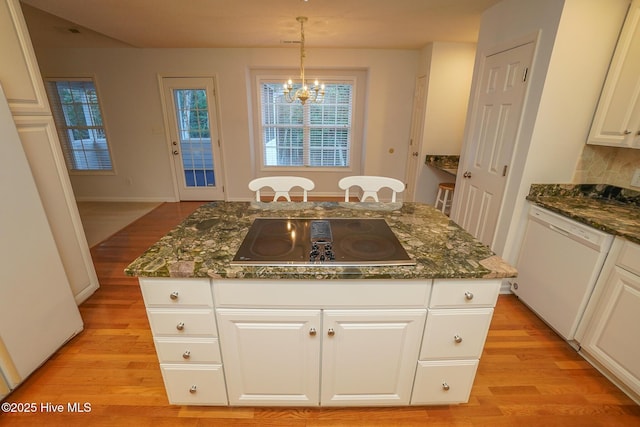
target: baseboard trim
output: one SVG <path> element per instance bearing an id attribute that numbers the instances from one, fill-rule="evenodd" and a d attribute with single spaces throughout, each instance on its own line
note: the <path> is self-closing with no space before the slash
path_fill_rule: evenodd
<path id="1" fill-rule="evenodd" d="M 94 293 L 99 289 L 99 285 L 97 284 L 90 284 L 85 288 L 81 291 L 81 292 L 74 296 L 76 303 L 78 306 L 80 305 L 90 297 Z"/>
<path id="2" fill-rule="evenodd" d="M 173 198 L 157 197 L 77 197 L 76 200 L 78 202 L 123 202 L 146 203 L 152 203 L 175 202 L 179 202 Z"/>

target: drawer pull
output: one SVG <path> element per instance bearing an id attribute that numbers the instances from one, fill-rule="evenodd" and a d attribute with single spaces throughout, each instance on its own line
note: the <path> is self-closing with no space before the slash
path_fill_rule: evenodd
<path id="1" fill-rule="evenodd" d="M 328 331 L 328 336 L 334 336 L 335 334 L 335 332 L 333 328 L 329 328 Z"/>
<path id="2" fill-rule="evenodd" d="M 474 297 L 473 293 L 469 291 L 466 291 L 464 294 L 464 295 L 467 301 L 468 299 L 469 301 L 473 299 Z"/>
<path id="3" fill-rule="evenodd" d="M 442 383 L 442 388 L 444 391 L 448 391 L 450 388 L 450 386 L 445 382 Z"/>
<path id="4" fill-rule="evenodd" d="M 461 336 L 457 335 L 454 336 L 454 341 L 457 343 L 461 343 L 463 340 Z"/>
<path id="5" fill-rule="evenodd" d="M 190 352 L 191 351 L 187 350 L 183 353 L 182 357 L 185 359 L 189 359 L 190 357 Z"/>
<path id="6" fill-rule="evenodd" d="M 176 329 L 180 331 L 184 330 L 184 326 L 185 326 L 184 322 L 180 322 L 176 325 Z"/>
<path id="7" fill-rule="evenodd" d="M 189 391 L 191 394 L 195 394 L 197 391 L 197 387 L 196 385 L 192 385 L 189 390 Z"/>
<path id="8" fill-rule="evenodd" d="M 179 293 L 176 291 L 175 291 L 170 294 L 170 299 L 176 301 L 174 300 L 178 300 L 179 296 Z"/>
<path id="9" fill-rule="evenodd" d="M 309 333 L 310 336 L 316 336 L 317 332 L 315 328 L 310 328 Z"/>

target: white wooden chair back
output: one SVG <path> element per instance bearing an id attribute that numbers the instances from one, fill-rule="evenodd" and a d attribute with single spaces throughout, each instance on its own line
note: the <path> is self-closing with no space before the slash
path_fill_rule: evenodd
<path id="1" fill-rule="evenodd" d="M 392 191 L 392 197 L 391 202 L 396 202 L 396 194 L 404 191 L 405 186 L 403 182 L 394 178 L 377 176 L 350 176 L 341 179 L 338 184 L 341 189 L 345 190 L 345 202 L 349 202 L 349 188 L 353 186 L 357 186 L 364 190 L 360 201 L 366 201 L 367 198 L 372 198 L 375 202 L 379 202 L 378 195 L 378 191 L 383 188 L 390 188 Z"/>
<path id="2" fill-rule="evenodd" d="M 314 182 L 308 178 L 293 176 L 273 176 L 269 177 L 256 178 L 248 183 L 249 189 L 256 192 L 256 201 L 260 201 L 260 189 L 267 187 L 273 189 L 275 193 L 273 201 L 277 201 L 281 196 L 290 202 L 291 201 L 289 191 L 294 187 L 299 187 L 303 189 L 303 201 L 307 202 L 307 191 L 312 190 L 315 186 Z"/>

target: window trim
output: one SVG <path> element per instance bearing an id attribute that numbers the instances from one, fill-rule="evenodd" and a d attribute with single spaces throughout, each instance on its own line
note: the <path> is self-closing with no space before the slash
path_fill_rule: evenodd
<path id="1" fill-rule="evenodd" d="M 250 69 L 253 83 L 251 93 L 253 100 L 253 111 L 251 111 L 253 127 L 251 132 L 252 144 L 252 154 L 254 161 L 254 170 L 260 175 L 272 173 L 325 173 L 351 175 L 362 170 L 362 154 L 365 148 L 364 133 L 364 113 L 366 102 L 364 94 L 367 80 L 367 69 L 330 70 L 304 70 L 311 79 L 317 79 L 327 83 L 353 83 L 352 96 L 352 119 L 349 166 L 343 167 L 296 166 L 265 166 L 264 161 L 264 153 L 262 145 L 262 125 L 261 86 L 263 82 L 279 83 L 299 74 L 299 70 L 285 69 Z"/>
<path id="2" fill-rule="evenodd" d="M 100 88 L 97 80 L 95 76 L 88 76 L 76 76 L 72 77 L 66 76 L 48 76 L 43 78 L 46 89 L 49 82 L 92 82 L 96 91 L 97 101 L 100 111 L 102 119 L 102 128 L 105 135 L 105 141 L 111 164 L 111 169 L 72 169 L 67 161 L 66 151 L 65 142 L 61 139 L 60 134 L 64 130 L 60 130 L 56 118 L 55 111 L 61 111 L 60 107 L 53 105 L 53 102 L 47 90 L 47 96 L 56 128 L 57 135 L 59 140 L 65 163 L 69 175 L 86 176 L 111 175 L 117 175 L 116 163 L 113 155 L 113 151 L 111 143 L 112 139 L 107 125 L 107 121 Z"/>

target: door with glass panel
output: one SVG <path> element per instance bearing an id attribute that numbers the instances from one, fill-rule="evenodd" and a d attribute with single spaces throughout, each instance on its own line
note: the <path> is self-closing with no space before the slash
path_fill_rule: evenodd
<path id="1" fill-rule="evenodd" d="M 171 153 L 175 174 L 175 184 L 180 200 L 224 200 L 224 192 L 222 168 L 218 132 L 215 96 L 213 78 L 176 78 L 164 77 L 162 81 L 165 107 L 170 133 Z"/>

